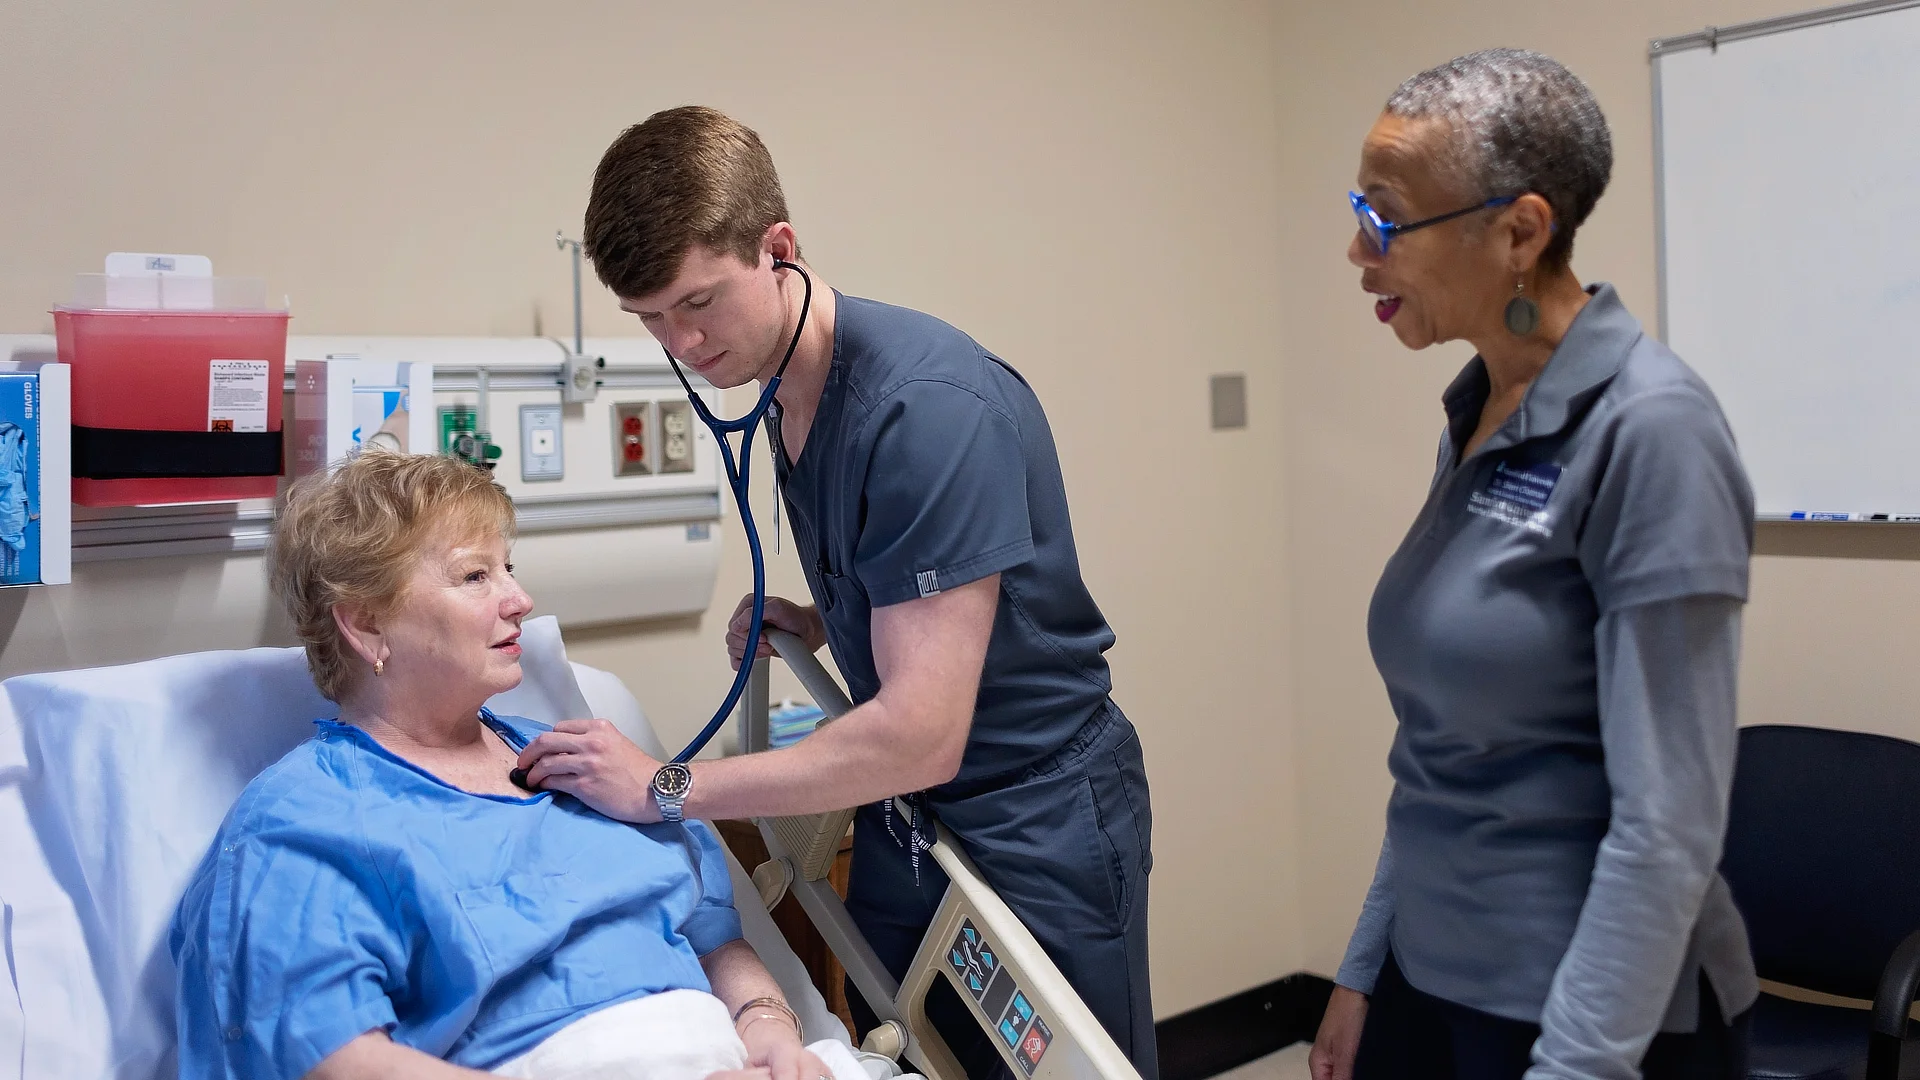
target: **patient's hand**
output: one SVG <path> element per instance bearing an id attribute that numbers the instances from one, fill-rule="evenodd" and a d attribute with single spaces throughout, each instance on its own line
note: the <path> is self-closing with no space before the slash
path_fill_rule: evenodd
<path id="1" fill-rule="evenodd" d="M 799 1034 L 782 1021 L 767 1020 L 749 1026 L 741 1036 L 747 1048 L 750 1064 L 765 1068 L 769 1080 L 831 1080 L 833 1073 L 821 1059 L 807 1050 L 801 1043 Z"/>
<path id="2" fill-rule="evenodd" d="M 757 999 L 785 1002 L 779 987 L 746 939 L 735 939 L 700 958 L 716 997 L 735 1014 L 735 1029 L 746 1049 L 749 1064 L 766 1069 L 766 1080 L 833 1080 L 831 1070 L 816 1056 L 805 1049 L 797 1023 L 788 1010 L 752 1006 Z"/>
<path id="3" fill-rule="evenodd" d="M 519 767 L 527 770 L 530 786 L 571 794 L 607 817 L 639 824 L 651 824 L 662 820 L 649 786 L 661 765 L 605 719 L 563 721 L 531 741 L 518 758 Z"/>
<path id="4" fill-rule="evenodd" d="M 709 1075 L 705 1080 L 769 1080 L 769 1071 L 763 1068 L 754 1068 L 756 1069 L 728 1070 L 714 1073 Z"/>

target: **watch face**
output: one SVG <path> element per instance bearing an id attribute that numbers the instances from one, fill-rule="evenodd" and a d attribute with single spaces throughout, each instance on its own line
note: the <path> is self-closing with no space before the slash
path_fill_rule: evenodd
<path id="1" fill-rule="evenodd" d="M 689 768 L 682 764 L 669 764 L 661 768 L 656 774 L 651 784 L 658 794 L 669 797 L 680 797 L 686 795 L 691 783 L 691 773 Z"/>

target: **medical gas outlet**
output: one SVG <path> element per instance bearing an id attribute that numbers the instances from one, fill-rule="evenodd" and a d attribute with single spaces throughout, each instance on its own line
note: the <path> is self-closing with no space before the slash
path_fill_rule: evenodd
<path id="1" fill-rule="evenodd" d="M 564 466 L 562 432 L 562 408 L 555 405 L 523 404 L 520 408 L 521 448 L 521 479 L 526 482 L 559 480 L 564 478 Z"/>

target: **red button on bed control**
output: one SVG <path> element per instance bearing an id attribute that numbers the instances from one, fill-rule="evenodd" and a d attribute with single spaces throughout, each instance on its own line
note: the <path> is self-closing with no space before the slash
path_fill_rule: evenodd
<path id="1" fill-rule="evenodd" d="M 1039 1016 L 1035 1016 L 1025 1036 L 1020 1043 L 1016 1058 L 1022 1069 L 1029 1077 L 1033 1074 L 1050 1045 L 1052 1034 L 1049 1027 Z"/>

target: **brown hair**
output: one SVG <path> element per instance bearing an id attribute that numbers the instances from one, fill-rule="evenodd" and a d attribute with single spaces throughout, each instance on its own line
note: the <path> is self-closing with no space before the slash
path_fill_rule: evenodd
<path id="1" fill-rule="evenodd" d="M 399 608 L 423 545 L 441 536 L 460 541 L 497 535 L 511 541 L 516 521 L 510 497 L 488 472 L 465 462 L 436 455 L 412 455 L 369 449 L 334 471 L 306 476 L 291 487 L 276 522 L 268 559 L 272 589 L 286 607 L 304 647 L 316 687 L 335 702 L 353 683 L 353 654 L 334 621 L 333 608 L 340 603 L 357 603 L 383 616 Z"/>
<path id="2" fill-rule="evenodd" d="M 755 132 L 717 110 L 700 106 L 684 106 L 659 112 L 623 132 L 605 152 L 595 173 L 585 219 L 583 248 L 601 282 L 623 300 L 648 295 L 670 285 L 692 245 L 698 244 L 751 263 L 757 262 L 761 241 L 770 226 L 789 220 L 787 206 L 770 154 Z"/>

